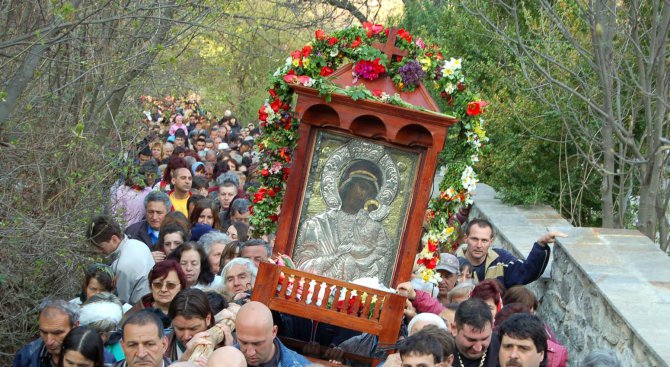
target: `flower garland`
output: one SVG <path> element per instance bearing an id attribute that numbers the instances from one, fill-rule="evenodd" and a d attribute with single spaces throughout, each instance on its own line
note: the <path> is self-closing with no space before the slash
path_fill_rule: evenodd
<path id="1" fill-rule="evenodd" d="M 435 272 L 440 252 L 453 251 L 458 224 L 453 218 L 461 208 L 472 203 L 471 195 L 477 184 L 477 177 L 472 167 L 479 159 L 483 145 L 488 141 L 481 116 L 486 103 L 467 87 L 463 73 L 461 59 L 446 59 L 437 46 L 427 44 L 420 38 L 415 40 L 407 30 L 399 29 L 395 46 L 407 51 L 407 56 L 394 56 L 391 60 L 372 44 L 385 43 L 390 30 L 379 24 L 364 23 L 362 27 L 351 27 L 328 34 L 320 29 L 315 32 L 315 38 L 301 49 L 293 52 L 272 76 L 268 97 L 258 112 L 263 135 L 257 143 L 261 163 L 257 170 L 261 186 L 253 195 L 251 226 L 257 236 L 275 231 L 283 198 L 285 183 L 290 172 L 291 154 L 296 145 L 299 121 L 295 118 L 292 103 L 294 93 L 290 85 L 298 84 L 314 88 L 328 101 L 332 93 L 346 94 L 353 99 L 370 99 L 411 108 L 421 109 L 404 102 L 398 95 L 390 96 L 378 90 L 369 90 L 363 85 L 343 89 L 335 85 L 328 77 L 344 63 L 353 63 L 354 79 L 374 80 L 386 75 L 390 77 L 399 91 L 411 92 L 421 83 L 439 93 L 446 102 L 445 112 L 459 118 L 461 131 L 450 135 L 448 164 L 443 169 L 444 179 L 440 185 L 440 195 L 429 203 L 426 220 L 427 232 L 422 239 L 425 245 L 418 258 L 419 274 L 424 281 L 439 282 L 439 275 Z"/>

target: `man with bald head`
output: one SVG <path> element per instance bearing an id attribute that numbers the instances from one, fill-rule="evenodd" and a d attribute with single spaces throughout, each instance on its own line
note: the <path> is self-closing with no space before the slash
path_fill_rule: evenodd
<path id="1" fill-rule="evenodd" d="M 209 358 L 207 363 L 207 367 L 217 367 L 221 366 L 234 367 L 247 367 L 246 359 L 240 350 L 230 346 L 225 346 L 215 350 L 213 354 Z"/>
<path id="2" fill-rule="evenodd" d="M 269 308 L 260 302 L 253 301 L 242 306 L 237 315 L 236 324 L 238 347 L 243 354 L 249 366 L 276 367 L 280 366 L 285 367 L 294 367 L 307 366 L 311 364 L 305 357 L 285 347 L 277 337 L 277 327 L 273 322 L 272 314 Z"/>

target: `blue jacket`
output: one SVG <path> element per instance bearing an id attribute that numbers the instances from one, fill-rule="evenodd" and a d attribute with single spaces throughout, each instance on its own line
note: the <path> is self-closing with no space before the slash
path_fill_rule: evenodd
<path id="1" fill-rule="evenodd" d="M 280 359 L 278 367 L 300 367 L 312 365 L 312 363 L 308 359 L 283 345 L 279 339 L 280 338 L 275 339 L 279 346 L 280 354 Z M 234 346 L 240 350 L 239 344 L 236 343 Z"/>
<path id="2" fill-rule="evenodd" d="M 507 288 L 517 285 L 526 285 L 538 279 L 544 271 L 550 259 L 550 247 L 547 245 L 542 246 L 535 242 L 525 261 L 517 258 L 506 250 L 499 248 L 489 248 L 484 267 L 478 271 L 474 271 L 475 282 L 478 282 L 485 279 L 497 279 Z M 456 256 L 464 256 L 467 249 L 465 246 L 458 250 Z"/>
<path id="3" fill-rule="evenodd" d="M 45 346 L 44 342 L 40 337 L 20 349 L 16 355 L 12 365 L 14 367 L 48 367 L 52 366 L 51 357 L 48 353 L 40 355 Z"/>
<path id="4" fill-rule="evenodd" d="M 312 365 L 312 363 L 308 359 L 283 345 L 277 337 L 277 341 L 281 352 L 281 357 L 280 362 L 278 367 L 300 367 Z"/>

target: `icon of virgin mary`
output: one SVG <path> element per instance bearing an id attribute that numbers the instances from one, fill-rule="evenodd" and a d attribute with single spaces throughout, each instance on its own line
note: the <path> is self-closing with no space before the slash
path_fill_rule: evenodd
<path id="1" fill-rule="evenodd" d="M 337 185 L 337 191 L 341 204 L 338 208 L 332 208 L 305 221 L 301 226 L 296 243 L 297 250 L 295 256 L 297 267 L 303 270 L 328 277 L 348 281 L 364 277 L 384 277 L 387 271 L 389 251 L 389 238 L 379 219 L 373 219 L 372 213 L 380 209 L 380 203 L 377 198 L 384 183 L 384 174 L 376 163 L 365 159 L 352 160 L 344 169 Z"/>

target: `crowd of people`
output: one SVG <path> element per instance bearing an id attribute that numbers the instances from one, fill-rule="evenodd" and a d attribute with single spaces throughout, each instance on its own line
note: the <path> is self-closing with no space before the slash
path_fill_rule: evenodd
<path id="1" fill-rule="evenodd" d="M 540 277 L 549 259 L 549 244 L 562 233 L 550 232 L 538 239 L 526 260 L 520 260 L 504 250 L 493 247 L 494 231 L 489 221 L 473 218 L 465 229 L 462 248 L 455 254 L 443 253 L 436 268 L 442 279 L 434 288 L 417 279 L 397 285 L 397 292 L 408 299 L 395 354 L 388 355 L 377 347 L 375 337 L 272 311 L 264 304 L 250 301 L 260 262 L 272 261 L 274 235 L 253 238 L 249 227 L 250 203 L 246 193 L 255 183 L 254 171 L 259 159 L 252 147 L 262 132 L 251 123 L 243 127 L 228 110 L 221 119 L 207 117 L 196 104 L 175 102 L 168 110 L 153 109 L 145 114 L 149 133 L 137 147 L 135 162 L 111 191 L 110 213 L 93 218 L 85 231 L 87 239 L 109 262 L 86 265 L 81 292 L 73 299 L 47 299 L 39 306 L 39 337 L 19 350 L 14 361 L 14 367 L 68 366 L 85 367 L 118 366 L 231 366 L 294 367 L 312 365 L 311 360 L 282 344 L 279 335 L 332 346 L 339 351 L 329 363 L 355 365 L 360 362 L 340 358 L 346 352 L 381 358 L 385 367 L 478 366 L 566 366 L 568 353 L 536 313 L 539 303 L 527 285 Z M 609 351 L 594 351 L 580 366 L 619 366 L 616 357 Z M 214 329 L 224 337 L 209 357 L 203 355 L 189 362 L 199 345 L 210 343 L 209 334 Z"/>

